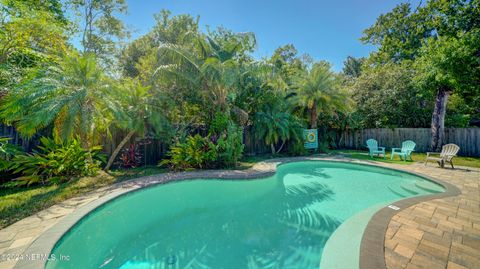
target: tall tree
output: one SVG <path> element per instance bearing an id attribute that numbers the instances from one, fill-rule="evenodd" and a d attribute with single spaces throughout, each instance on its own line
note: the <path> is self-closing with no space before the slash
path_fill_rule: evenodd
<path id="1" fill-rule="evenodd" d="M 456 0 L 452 1 L 430 0 L 424 5 L 419 5 L 413 11 L 409 3 L 401 4 L 388 13 L 379 17 L 374 25 L 366 30 L 361 40 L 379 46 L 379 50 L 370 57 L 370 63 L 382 65 L 390 61 L 398 63 L 404 61 L 420 61 L 415 66 L 419 67 L 420 77 L 430 79 L 428 83 L 420 79 L 425 90 L 433 92 L 436 100 L 431 122 L 432 134 L 431 148 L 435 150 L 441 147 L 442 143 L 445 114 L 445 109 L 449 95 L 454 88 L 464 88 L 451 86 L 459 82 L 471 80 L 471 74 L 468 74 L 470 69 L 476 70 L 480 64 L 478 60 L 478 54 L 467 53 L 469 42 L 460 41 L 466 37 L 477 36 L 480 28 L 480 0 Z M 448 82 L 444 79 L 446 74 L 451 74 L 456 73 L 456 78 Z M 469 100 L 472 90 L 471 86 L 467 88 L 465 100 Z M 443 54 L 446 58 L 439 57 L 443 50 L 458 54 L 452 55 Z M 462 65 L 454 64 L 448 59 L 454 59 L 459 63 L 468 62 L 469 64 Z M 439 77 L 427 75 L 436 70 Z M 453 43 L 448 46 L 444 39 Z M 478 91 L 478 82 L 473 90 Z M 429 65 L 433 70 L 425 69 Z M 454 48 L 455 44 L 462 46 Z M 463 96 L 463 90 L 458 92 Z M 470 59 L 474 59 L 472 65 Z M 420 74 L 426 71 L 426 75 Z M 475 102 L 470 104 L 475 106 Z M 454 70 L 448 67 L 454 67 Z"/>
<path id="2" fill-rule="evenodd" d="M 120 58 L 120 65 L 125 76 L 134 77 L 140 76 L 142 73 L 146 74 L 143 79 L 146 82 L 151 79 L 151 75 L 155 69 L 164 59 L 158 58 L 157 49 L 162 44 L 175 44 L 181 46 L 193 45 L 192 39 L 198 32 L 198 19 L 186 14 L 172 16 L 170 11 L 163 10 L 159 13 L 154 15 L 156 23 L 151 31 L 145 35 L 131 42 L 126 48 L 122 50 Z"/>
<path id="3" fill-rule="evenodd" d="M 339 81 L 337 76 L 331 69 L 329 62 L 320 61 L 322 62 L 315 63 L 311 69 L 306 71 L 299 81 L 298 84 L 298 89 L 296 92 L 295 100 L 298 105 L 299 106 L 307 110 L 310 128 L 317 128 L 317 121 L 319 113 L 326 112 L 328 113 L 337 110 L 343 110 L 347 108 L 350 103 L 346 93 L 339 87 Z"/>
<path id="4" fill-rule="evenodd" d="M 426 89 L 436 89 L 434 108 L 431 127 L 432 131 L 431 149 L 436 150 L 440 150 L 444 139 L 444 132 L 445 116 L 447 108 L 447 102 L 450 95 L 455 92 L 467 96 L 480 96 L 480 29 L 476 29 L 456 38 L 450 37 L 440 37 L 434 40 L 430 40 L 428 44 L 422 48 L 422 53 L 416 62 L 418 72 L 416 78 L 420 86 Z"/>
<path id="5" fill-rule="evenodd" d="M 60 2 L 56 0 L 40 1 L 24 0 L 26 1 L 12 0 L 0 0 L 0 96 L 6 94 L 10 88 L 21 81 L 30 68 L 34 68 L 40 65 L 49 64 L 58 60 L 61 55 L 65 52 L 67 39 L 66 35 L 68 24 L 64 16 Z"/>
<path id="6" fill-rule="evenodd" d="M 112 62 L 112 56 L 115 51 L 120 40 L 128 36 L 128 32 L 125 27 L 122 21 L 117 17 L 119 13 L 126 13 L 127 7 L 125 0 L 71 0 L 71 4 L 80 20 L 80 25 L 78 26 L 81 38 L 81 43 L 84 53 L 93 53 L 107 65 Z"/>
<path id="7" fill-rule="evenodd" d="M 245 50 L 249 50 L 254 39 L 253 33 L 242 33 L 240 34 L 230 35 L 224 40 L 219 40 L 219 36 L 198 35 L 194 41 L 195 45 L 194 49 L 173 44 L 162 44 L 159 49 L 159 53 L 168 60 L 158 67 L 155 72 L 155 76 L 183 85 L 182 87 L 190 92 L 198 93 L 200 98 L 196 103 L 200 101 L 205 109 L 204 114 L 207 123 L 211 120 L 216 112 L 220 111 L 226 113 L 230 113 L 230 102 L 229 95 L 235 91 L 235 87 L 240 71 L 238 64 L 238 58 L 242 55 Z"/>
<path id="8" fill-rule="evenodd" d="M 350 56 L 348 56 L 344 62 L 344 66 L 342 70 L 343 74 L 351 78 L 357 78 L 361 75 L 361 71 L 362 65 L 365 60 L 365 58 L 357 58 Z"/>

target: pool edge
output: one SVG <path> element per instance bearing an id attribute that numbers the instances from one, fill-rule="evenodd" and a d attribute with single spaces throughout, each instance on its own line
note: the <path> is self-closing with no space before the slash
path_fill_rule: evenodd
<path id="1" fill-rule="evenodd" d="M 79 208 L 66 216 L 36 238 L 22 254 L 26 256 L 42 253 L 51 253 L 56 244 L 76 223 L 99 207 L 118 197 L 149 187 L 156 185 L 185 180 L 200 178 L 208 178 L 232 180 L 244 180 L 261 179 L 276 174 L 277 167 L 287 163 L 305 161 L 325 161 L 350 163 L 378 167 L 415 175 L 436 183 L 444 187 L 446 192 L 403 199 L 393 204 L 403 209 L 418 203 L 434 199 L 458 195 L 462 192 L 453 185 L 426 175 L 396 168 L 387 167 L 377 163 L 371 163 L 343 157 L 337 158 L 330 156 L 312 156 L 310 157 L 295 157 L 271 159 L 257 164 L 246 170 L 212 170 L 189 172 L 168 173 L 164 174 L 142 177 L 115 184 L 108 188 L 111 192 Z M 368 223 L 364 231 L 360 247 L 360 269 L 369 269 L 373 268 L 386 269 L 384 245 L 385 233 L 391 218 L 400 211 L 395 211 L 386 207 L 375 213 Z M 44 269 L 48 260 L 36 260 L 32 261 L 20 260 L 15 264 L 14 269 Z"/>
<path id="2" fill-rule="evenodd" d="M 460 189 L 452 184 L 420 173 L 393 168 L 387 168 L 418 176 L 439 184 L 445 188 L 445 192 L 406 198 L 390 204 L 400 208 L 396 210 L 388 207 L 385 207 L 376 212 L 372 217 L 365 228 L 360 247 L 360 260 L 359 269 L 387 269 L 385 258 L 385 237 L 388 226 L 393 216 L 394 216 L 403 210 L 416 204 L 436 199 L 460 195 L 461 193 Z"/>

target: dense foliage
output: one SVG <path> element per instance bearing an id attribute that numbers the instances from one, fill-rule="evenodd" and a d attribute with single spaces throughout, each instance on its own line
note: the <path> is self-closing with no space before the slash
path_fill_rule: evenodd
<path id="1" fill-rule="evenodd" d="M 17 178 L 7 185 L 29 185 L 37 183 L 59 183 L 64 182 L 76 177 L 88 176 L 92 176 L 96 174 L 103 159 L 102 154 L 100 154 L 101 147 L 97 146 L 87 149 L 82 148 L 81 144 L 78 139 L 73 139 L 66 143 L 58 143 L 50 139 L 44 137 L 40 139 L 41 144 L 38 151 L 32 153 L 18 154 L 13 157 L 8 168 L 15 174 L 22 174 L 22 176 Z"/>
<path id="2" fill-rule="evenodd" d="M 31 138 L 40 132 L 51 133 L 52 140 L 43 140 L 43 148 L 32 154 L 13 150 L 7 139 L 0 140 L 0 169 L 7 170 L 6 162 L 14 162 L 14 172 L 23 174 L 26 183 L 63 181 L 71 177 L 92 174 L 98 165 L 91 153 L 94 145 L 103 144 L 109 157 L 104 169 L 109 170 L 112 166 L 135 167 L 146 159 L 138 149 L 138 145 L 151 140 L 160 141 L 170 152 L 162 163 L 177 170 L 234 167 L 245 153 L 245 136 L 262 145 L 272 154 L 304 154 L 302 128 L 315 128 L 319 130 L 321 150 L 338 147 L 342 142 L 344 131 L 362 128 L 403 127 L 432 127 L 432 148 L 442 145 L 443 126 L 465 127 L 480 124 L 480 9 L 478 0 L 430 0 L 414 8 L 409 3 L 402 3 L 388 13 L 381 15 L 373 25 L 364 31 L 363 42 L 375 45 L 378 49 L 365 58 L 346 57 L 342 72 L 335 72 L 327 61 L 314 61 L 309 55 L 299 55 L 294 45 L 288 44 L 275 50 L 270 57 L 255 60 L 256 36 L 252 33 L 236 33 L 224 28 L 201 30 L 200 18 L 185 14 L 175 16 L 164 10 L 155 15 L 155 24 L 149 32 L 127 43 L 123 43 L 129 34 L 119 15 L 127 11 L 126 0 L 52 0 L 42 1 L 0 0 L 0 120 L 7 125 L 13 125 L 24 138 Z M 80 41 L 79 48 L 74 47 L 69 36 Z"/>

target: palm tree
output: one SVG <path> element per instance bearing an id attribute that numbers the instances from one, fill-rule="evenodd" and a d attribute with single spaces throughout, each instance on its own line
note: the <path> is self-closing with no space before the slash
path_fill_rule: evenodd
<path id="1" fill-rule="evenodd" d="M 255 117 L 255 132 L 257 137 L 264 140 L 267 145 L 270 145 L 271 149 L 273 155 L 278 154 L 282 149 L 286 141 L 293 139 L 300 140 L 300 134 L 301 126 L 296 118 L 290 113 L 285 111 L 281 111 L 279 105 L 274 107 L 265 109 L 257 113 Z M 281 144 L 277 151 L 275 147 L 280 141 Z"/>
<path id="2" fill-rule="evenodd" d="M 252 42 L 253 35 L 249 34 L 239 34 L 221 44 L 214 39 L 208 36 L 199 35 L 193 39 L 195 43 L 194 49 L 184 47 L 173 44 L 163 44 L 158 48 L 164 59 L 169 59 L 169 62 L 161 65 L 155 71 L 154 76 L 162 76 L 166 79 L 170 79 L 177 82 L 183 83 L 184 88 L 198 90 L 201 94 L 203 105 L 208 108 L 211 116 L 217 111 L 230 112 L 228 96 L 235 90 L 235 85 L 240 75 L 240 68 L 237 59 L 240 54 L 244 51 L 247 43 Z"/>
<path id="3" fill-rule="evenodd" d="M 98 65 L 94 56 L 90 54 L 81 55 L 73 54 L 64 58 L 58 65 L 36 71 L 31 74 L 30 78 L 13 89 L 9 93 L 4 99 L 0 108 L 0 116 L 6 124 L 14 125 L 21 134 L 28 137 L 49 126 L 53 126 L 53 134 L 57 139 L 68 140 L 79 134 L 84 148 L 91 148 L 98 134 L 105 129 L 111 118 L 105 109 L 108 91 L 110 83 Z"/>
<path id="4" fill-rule="evenodd" d="M 117 103 L 111 107 L 115 117 L 114 124 L 117 128 L 128 131 L 127 133 L 120 143 L 115 148 L 110 156 L 108 162 L 104 168 L 105 172 L 109 170 L 118 154 L 128 141 L 136 134 L 144 134 L 146 130 L 147 120 L 149 112 L 149 104 L 151 96 L 149 92 L 149 87 L 144 87 L 138 82 L 129 80 L 125 80 L 119 85 L 118 85 L 112 89 L 112 102 Z"/>
<path id="5" fill-rule="evenodd" d="M 330 70 L 331 66 L 328 62 L 321 61 L 313 65 L 311 69 L 306 71 L 303 77 L 299 79 L 298 88 L 294 101 L 301 107 L 308 111 L 310 128 L 317 128 L 317 120 L 320 112 L 328 113 L 334 111 L 342 111 L 348 108 L 350 102 L 346 93 L 339 88 L 339 81 L 336 74 Z"/>
<path id="6" fill-rule="evenodd" d="M 164 115 L 165 109 L 160 103 L 164 100 L 160 100 L 154 96 L 149 86 L 143 86 L 138 80 L 130 79 L 123 79 L 118 84 L 111 88 L 109 100 L 113 103 L 109 107 L 113 116 L 112 125 L 117 128 L 126 132 L 125 136 L 115 148 L 110 156 L 103 170 L 108 171 L 119 153 L 125 145 L 134 135 L 143 136 L 147 133 L 157 135 L 165 131 L 165 128 L 168 122 Z"/>

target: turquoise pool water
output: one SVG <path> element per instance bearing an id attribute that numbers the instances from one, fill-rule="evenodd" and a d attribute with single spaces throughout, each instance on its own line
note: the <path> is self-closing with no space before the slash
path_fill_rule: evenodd
<path id="1" fill-rule="evenodd" d="M 48 262 L 46 268 L 73 268 L 77 269 L 102 268 L 138 269 L 143 268 L 175 269 L 184 268 L 240 269 L 251 268 L 305 268 L 318 268 L 325 243 L 338 226 L 354 214 L 375 204 L 391 202 L 408 197 L 444 191 L 441 186 L 413 175 L 376 167 L 337 162 L 311 161 L 284 164 L 278 167 L 276 175 L 268 178 L 255 180 L 231 180 L 199 179 L 154 186 L 122 196 L 102 206 L 84 218 L 62 237 L 52 252 L 57 257 L 68 256 L 69 260 Z"/>

